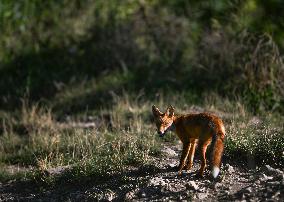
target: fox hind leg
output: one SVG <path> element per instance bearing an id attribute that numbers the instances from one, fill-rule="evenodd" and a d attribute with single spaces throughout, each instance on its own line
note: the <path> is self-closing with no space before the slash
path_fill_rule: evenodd
<path id="1" fill-rule="evenodd" d="M 207 148 L 210 143 L 210 140 L 208 140 L 200 143 L 201 149 L 201 167 L 199 171 L 199 175 L 202 176 L 203 176 L 205 168 L 206 168 L 206 152 Z"/>

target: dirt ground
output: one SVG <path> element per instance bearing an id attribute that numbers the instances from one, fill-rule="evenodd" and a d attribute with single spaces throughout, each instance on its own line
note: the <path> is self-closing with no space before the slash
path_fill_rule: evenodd
<path id="1" fill-rule="evenodd" d="M 163 158 L 157 158 L 157 164 L 137 167 L 133 166 L 129 168 L 126 172 L 99 179 L 83 180 L 76 183 L 72 182 L 65 182 L 50 187 L 44 187 L 38 186 L 30 181 L 11 181 L 0 185 L 0 201 L 268 201 L 284 201 L 284 174 L 283 169 L 272 168 L 268 165 L 252 170 L 248 170 L 244 167 L 233 162 L 224 162 L 218 180 L 213 180 L 210 176 L 208 168 L 205 176 L 202 178 L 197 177 L 196 173 L 200 165 L 198 160 L 195 161 L 193 169 L 188 174 L 185 170 L 182 176 L 177 176 L 177 166 L 179 158 L 180 148 L 168 145 L 163 147 Z"/>

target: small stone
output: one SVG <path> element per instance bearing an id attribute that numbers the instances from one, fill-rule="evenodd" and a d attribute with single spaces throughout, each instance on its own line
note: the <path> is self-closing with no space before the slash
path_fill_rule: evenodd
<path id="1" fill-rule="evenodd" d="M 278 191 L 271 197 L 274 198 L 278 198 L 276 197 L 280 196 L 281 192 L 280 194 L 280 191 Z"/>
<path id="2" fill-rule="evenodd" d="M 198 193 L 197 196 L 197 198 L 201 200 L 205 199 L 208 195 L 207 193 Z"/>
<path id="3" fill-rule="evenodd" d="M 282 182 L 280 181 L 284 180 L 284 174 L 280 175 L 277 175 L 273 177 L 273 181 L 277 181 Z"/>
<path id="4" fill-rule="evenodd" d="M 283 171 L 282 171 L 278 169 L 273 168 L 269 165 L 265 165 L 264 169 L 266 172 L 267 173 L 271 175 L 283 175 L 284 174 Z"/>
<path id="5" fill-rule="evenodd" d="M 214 189 L 216 189 L 222 186 L 222 184 L 218 182 L 214 184 Z"/>
<path id="6" fill-rule="evenodd" d="M 203 188 L 199 189 L 199 192 L 206 192 L 204 191 L 206 190 L 204 186 Z"/>
<path id="7" fill-rule="evenodd" d="M 245 199 L 245 197 L 246 197 L 244 193 L 241 193 L 241 199 Z M 242 202 L 245 201 L 247 200 L 242 200 Z"/>
<path id="8" fill-rule="evenodd" d="M 127 200 L 132 200 L 135 196 L 135 192 L 133 191 L 129 191 L 131 192 L 126 193 L 125 198 Z"/>
<path id="9" fill-rule="evenodd" d="M 231 174 L 232 172 L 233 174 L 234 170 L 233 166 L 232 166 L 228 164 L 226 164 L 227 172 Z"/>
<path id="10" fill-rule="evenodd" d="M 173 168 L 177 166 L 173 163 L 172 163 L 168 165 L 172 168 Z"/>
<path id="11" fill-rule="evenodd" d="M 141 197 L 146 197 L 146 194 L 143 190 L 141 193 Z"/>
<path id="12" fill-rule="evenodd" d="M 162 151 L 164 153 L 168 156 L 178 156 L 178 155 L 174 150 L 169 147 L 165 147 Z"/>
<path id="13" fill-rule="evenodd" d="M 163 186 L 167 185 L 166 184 L 166 182 L 164 181 L 160 181 L 160 185 Z"/>
<path id="14" fill-rule="evenodd" d="M 245 189 L 245 193 L 251 193 L 252 192 L 252 188 L 250 187 L 248 187 Z"/>
<path id="15" fill-rule="evenodd" d="M 230 193 L 230 191 L 227 190 L 223 192 L 226 194 L 227 195 L 231 194 Z"/>
<path id="16" fill-rule="evenodd" d="M 155 177 L 149 180 L 149 185 L 158 186 L 159 185 L 163 185 L 161 186 L 165 185 L 165 183 L 162 178 L 163 177 Z"/>
<path id="17" fill-rule="evenodd" d="M 188 189 L 198 190 L 199 187 L 198 186 L 194 181 L 189 181 L 186 186 Z"/>
<path id="18" fill-rule="evenodd" d="M 105 197 L 104 197 L 106 201 L 113 201 L 113 200 L 115 197 L 115 193 L 113 191 L 109 190 L 107 191 L 109 192 L 105 193 Z"/>
<path id="19" fill-rule="evenodd" d="M 281 182 L 279 181 L 273 181 L 271 182 L 267 182 L 267 184 L 272 185 L 280 185 Z"/>
<path id="20" fill-rule="evenodd" d="M 207 184 L 209 184 L 211 181 L 207 179 L 206 178 L 203 182 Z"/>
<path id="21" fill-rule="evenodd" d="M 259 180 L 261 181 L 265 181 L 273 179 L 273 177 L 265 175 L 266 174 L 262 174 Z"/>

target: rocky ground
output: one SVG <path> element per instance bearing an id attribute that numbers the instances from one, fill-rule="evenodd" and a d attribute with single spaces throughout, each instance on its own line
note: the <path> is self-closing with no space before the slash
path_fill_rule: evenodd
<path id="1" fill-rule="evenodd" d="M 0 201 L 267 201 L 284 201 L 284 174 L 283 169 L 277 169 L 267 165 L 257 169 L 252 170 L 248 170 L 243 166 L 230 162 L 224 162 L 221 171 L 220 177 L 216 180 L 211 179 L 209 170 L 203 178 L 199 178 L 195 175 L 199 167 L 199 161 L 197 160 L 191 172 L 188 173 L 184 172 L 182 176 L 177 176 L 176 167 L 178 163 L 180 148 L 172 146 L 165 146 L 163 150 L 163 158 L 158 158 L 155 165 L 136 167 L 130 167 L 127 172 L 120 174 L 115 174 L 110 177 L 98 179 L 86 180 L 75 183 L 67 182 L 49 187 L 40 186 L 36 185 L 30 181 L 20 182 L 13 181 L 4 184 L 0 184 Z"/>

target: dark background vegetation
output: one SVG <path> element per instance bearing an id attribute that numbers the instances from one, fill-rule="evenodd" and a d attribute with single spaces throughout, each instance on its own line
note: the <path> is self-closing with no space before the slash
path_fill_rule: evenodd
<path id="1" fill-rule="evenodd" d="M 233 100 L 242 100 L 253 114 L 265 110 L 283 113 L 284 81 L 283 57 L 284 43 L 284 4 L 282 0 L 235 0 L 231 1 L 221 0 L 187 0 L 136 0 L 77 0 L 21 1 L 1 0 L 0 5 L 0 106 L 2 110 L 16 112 L 22 105 L 21 99 L 26 98 L 32 103 L 39 102 L 52 107 L 56 113 L 72 113 L 92 109 L 99 109 L 103 105 L 111 104 L 111 95 L 126 92 L 135 96 L 142 93 L 152 98 L 164 94 L 178 94 L 182 92 L 198 97 L 212 92 Z"/>

